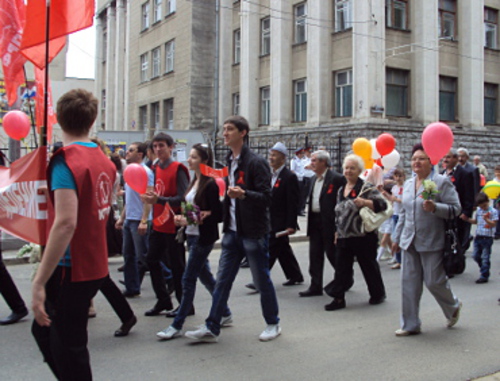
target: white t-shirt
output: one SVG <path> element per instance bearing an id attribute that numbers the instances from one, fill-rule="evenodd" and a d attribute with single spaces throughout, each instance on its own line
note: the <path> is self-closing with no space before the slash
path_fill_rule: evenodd
<path id="1" fill-rule="evenodd" d="M 199 226 L 197 225 L 187 225 L 186 227 L 185 234 L 188 235 L 199 235 Z M 193 188 L 189 191 L 185 197 L 186 202 L 188 202 L 194 205 L 194 201 L 196 194 L 197 189 L 194 185 Z"/>
<path id="2" fill-rule="evenodd" d="M 392 187 L 391 192 L 392 195 L 400 200 L 402 199 L 403 189 L 403 185 L 399 186 L 397 184 Z M 402 206 L 400 202 L 393 202 L 393 214 L 395 215 L 399 215 Z"/>

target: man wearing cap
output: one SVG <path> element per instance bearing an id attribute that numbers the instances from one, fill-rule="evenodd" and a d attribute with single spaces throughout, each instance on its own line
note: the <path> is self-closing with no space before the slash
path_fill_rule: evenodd
<path id="1" fill-rule="evenodd" d="M 269 163 L 271 167 L 272 177 L 271 183 L 272 189 L 272 195 L 270 211 L 271 227 L 271 232 L 269 242 L 269 252 L 270 256 L 269 263 L 271 270 L 277 258 L 288 281 L 283 284 L 285 286 L 292 286 L 302 283 L 304 280 L 300 267 L 290 245 L 289 235 L 294 234 L 297 228 L 297 206 L 300 196 L 297 176 L 286 167 L 286 159 L 288 155 L 287 149 L 283 143 L 277 142 L 269 151 Z"/>
<path id="2" fill-rule="evenodd" d="M 305 183 L 304 178 L 304 172 L 305 170 L 304 165 L 305 163 L 303 159 L 304 155 L 304 148 L 300 148 L 295 151 L 295 157 L 291 161 L 290 168 L 292 172 L 297 176 L 299 183 L 299 192 L 298 209 L 298 213 L 301 217 L 305 215 L 305 203 L 307 195 L 308 189 Z"/>

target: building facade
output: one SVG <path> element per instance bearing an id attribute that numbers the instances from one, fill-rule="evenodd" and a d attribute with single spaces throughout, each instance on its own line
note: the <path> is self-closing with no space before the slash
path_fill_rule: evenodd
<path id="1" fill-rule="evenodd" d="M 336 154 L 343 155 L 356 136 L 375 137 L 384 130 L 393 133 L 404 156 L 427 124 L 440 120 L 449 124 L 454 130 L 456 145 L 466 145 L 473 154 L 482 154 L 491 168 L 500 138 L 499 113 L 500 58 L 498 21 L 500 0 L 289 0 L 147 0 L 135 2 L 118 0 L 98 2 L 98 51 L 103 53 L 98 62 L 97 92 L 105 98 L 98 127 L 108 129 L 201 129 L 212 132 L 227 115 L 241 114 L 250 121 L 254 142 L 270 146 L 279 138 L 292 147 L 306 143 L 331 146 L 339 135 L 347 145 Z"/>

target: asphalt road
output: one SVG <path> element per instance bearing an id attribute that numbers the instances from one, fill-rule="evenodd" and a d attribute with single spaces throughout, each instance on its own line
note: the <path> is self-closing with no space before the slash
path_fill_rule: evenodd
<path id="1" fill-rule="evenodd" d="M 326 313 L 322 307 L 331 300 L 327 297 L 299 298 L 297 293 L 308 286 L 283 287 L 284 277 L 278 263 L 273 270 L 272 276 L 276 286 L 280 309 L 282 335 L 274 341 L 263 343 L 257 337 L 265 327 L 261 313 L 258 294 L 250 294 L 244 286 L 251 278 L 249 269 L 242 269 L 235 282 L 230 300 L 234 318 L 234 327 L 224 328 L 217 344 L 195 344 L 183 337 L 167 342 L 157 341 L 155 333 L 171 322 L 163 316 L 146 318 L 143 313 L 154 305 L 154 297 L 149 279 L 145 278 L 142 295 L 130 301 L 140 321 L 127 338 L 115 338 L 112 333 L 121 324 L 101 294 L 96 299 L 97 317 L 89 321 L 89 344 L 95 380 L 331 380 L 466 380 L 500 371 L 500 307 L 497 300 L 500 296 L 500 242 L 496 241 L 492 257 L 492 276 L 489 283 L 481 285 L 473 283 L 478 276 L 478 268 L 469 255 L 466 273 L 451 280 L 453 290 L 463 302 L 462 318 L 454 329 L 445 329 L 445 317 L 426 289 L 421 302 L 422 335 L 400 338 L 394 336 L 394 330 L 399 328 L 400 294 L 400 273 L 382 262 L 381 267 L 388 296 L 387 302 L 373 307 L 368 304 L 368 294 L 359 267 L 355 264 L 355 284 L 347 296 L 347 309 Z M 53 380 L 52 374 L 44 363 L 30 332 L 32 314 L 29 318 L 15 325 L 0 327 L 0 380 Z M 195 302 L 196 315 L 188 318 L 184 328 L 189 330 L 203 323 L 210 305 L 209 294 L 199 285 Z M 32 264 L 21 264 L 8 267 L 26 301 L 30 301 L 30 279 Z M 307 274 L 308 243 L 293 243 L 302 271 Z M 111 275 L 117 281 L 121 276 L 116 270 L 121 261 L 112 257 L 110 264 Z M 219 253 L 217 249 L 211 256 L 212 268 L 216 271 Z M 5 303 L 0 300 L 0 317 L 10 313 Z M 331 279 L 332 269 L 328 266 L 325 270 L 325 279 Z M 488 378 L 498 380 L 498 374 Z"/>

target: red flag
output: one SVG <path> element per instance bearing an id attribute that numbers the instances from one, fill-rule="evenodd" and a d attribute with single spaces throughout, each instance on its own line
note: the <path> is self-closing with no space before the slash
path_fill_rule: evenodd
<path id="1" fill-rule="evenodd" d="M 228 175 L 228 167 L 225 167 L 221 169 L 215 169 L 209 166 L 202 163 L 200 165 L 200 172 L 204 175 L 210 177 L 216 178 L 220 178 L 227 177 Z"/>
<path id="2" fill-rule="evenodd" d="M 67 35 L 74 32 L 87 28 L 93 24 L 94 8 L 94 0 L 51 0 L 50 4 L 49 45 L 49 52 L 48 63 L 54 58 L 65 45 Z M 45 67 L 46 5 L 46 0 L 28 0 L 26 22 L 27 26 L 22 39 L 21 50 L 24 55 L 39 68 Z"/>
<path id="3" fill-rule="evenodd" d="M 44 123 L 44 89 L 46 88 L 48 92 L 48 110 L 47 141 L 50 141 L 52 136 L 52 131 L 53 125 L 57 123 L 57 120 L 54 108 L 53 108 L 51 87 L 49 78 L 48 86 L 44 87 L 45 73 L 45 69 L 40 69 L 35 66 L 36 93 L 36 120 L 37 132 L 40 133 L 41 131 L 41 127 Z"/>
<path id="4" fill-rule="evenodd" d="M 24 81 L 23 66 L 27 59 L 20 53 L 20 49 L 25 19 L 25 5 L 23 0 L 0 0 L 0 56 L 2 59 L 2 64 L 9 107 L 13 105 L 17 98 L 17 89 Z"/>
<path id="5" fill-rule="evenodd" d="M 171 207 L 170 207 L 169 203 L 166 203 L 163 212 L 157 217 L 153 220 L 153 225 L 157 227 L 164 225 L 170 218 L 171 213 L 175 218 L 175 214 Z"/>
<path id="6" fill-rule="evenodd" d="M 47 199 L 45 191 L 47 187 L 46 176 L 46 146 L 40 148 L 12 163 L 10 168 L 0 167 L 0 228 L 5 231 L 20 238 L 44 246 L 46 238 L 47 210 Z"/>

